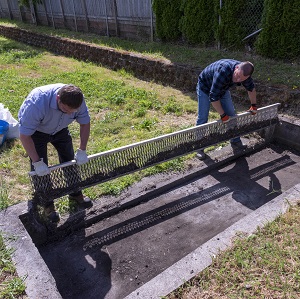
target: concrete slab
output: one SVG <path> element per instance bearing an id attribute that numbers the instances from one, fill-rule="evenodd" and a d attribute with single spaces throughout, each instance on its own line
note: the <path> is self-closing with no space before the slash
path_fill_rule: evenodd
<path id="1" fill-rule="evenodd" d="M 300 157 L 298 152 L 272 144 L 267 146 L 263 143 L 248 141 L 248 151 L 233 153 L 229 147 L 213 152 L 205 162 L 194 161 L 189 171 L 170 175 L 161 175 L 148 178 L 130 188 L 119 197 L 113 199 L 108 197 L 100 200 L 93 208 L 64 218 L 56 233 L 48 238 L 46 244 L 40 244 L 35 234 L 35 246 L 24 226 L 27 206 L 24 202 L 1 212 L 0 219 L 0 228 L 10 238 L 6 240 L 7 245 L 15 249 L 13 257 L 19 276 L 26 276 L 27 295 L 31 298 L 107 298 L 157 298 L 167 294 L 210 264 L 212 255 L 229 246 L 232 238 L 239 231 L 251 234 L 256 228 L 273 219 L 286 209 L 286 199 L 292 202 L 299 198 L 299 169 Z"/>

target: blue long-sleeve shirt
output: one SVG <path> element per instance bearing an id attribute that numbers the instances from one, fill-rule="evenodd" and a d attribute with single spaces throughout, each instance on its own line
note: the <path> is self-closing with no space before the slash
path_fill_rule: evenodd
<path id="1" fill-rule="evenodd" d="M 57 98 L 57 94 L 60 88 L 66 84 L 58 83 L 39 87 L 33 89 L 22 104 L 18 114 L 20 125 L 20 134 L 31 136 L 36 131 L 42 132 L 48 134 L 53 135 L 65 128 L 71 123 L 76 120 L 80 124 L 87 124 L 91 121 L 85 101 L 81 105 L 76 112 L 70 114 L 64 113 L 58 108 Z"/>
<path id="2" fill-rule="evenodd" d="M 251 91 L 255 88 L 254 83 L 251 77 L 248 78 L 244 81 L 240 83 L 233 83 L 232 79 L 235 67 L 235 66 L 241 62 L 236 60 L 230 59 L 223 59 L 215 62 L 206 67 L 200 74 L 198 78 L 198 83 L 201 90 L 209 96 L 211 102 L 220 100 L 227 90 L 231 87 L 237 85 L 243 85 L 247 91 Z"/>

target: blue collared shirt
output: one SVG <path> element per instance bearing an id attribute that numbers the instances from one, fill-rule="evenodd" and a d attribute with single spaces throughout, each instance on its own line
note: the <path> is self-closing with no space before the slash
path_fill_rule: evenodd
<path id="1" fill-rule="evenodd" d="M 69 114 L 63 113 L 58 107 L 57 98 L 57 94 L 60 88 L 66 84 L 59 83 L 58 84 L 54 84 L 38 87 L 32 90 L 21 106 L 18 115 L 20 126 L 20 134 L 31 136 L 36 131 L 42 132 L 48 134 L 53 135 L 66 127 L 75 120 L 80 124 L 88 124 L 90 121 L 89 111 L 84 100 L 76 112 Z"/>
<path id="2" fill-rule="evenodd" d="M 252 91 L 254 88 L 254 83 L 251 77 L 247 78 L 245 81 L 238 83 L 233 83 L 232 79 L 234 71 L 236 65 L 240 63 L 240 61 L 229 59 L 223 59 L 215 62 L 206 67 L 200 74 L 198 79 L 198 83 L 201 90 L 209 96 L 211 102 L 220 100 L 227 90 L 231 87 L 237 85 L 243 85 L 248 91 Z"/>

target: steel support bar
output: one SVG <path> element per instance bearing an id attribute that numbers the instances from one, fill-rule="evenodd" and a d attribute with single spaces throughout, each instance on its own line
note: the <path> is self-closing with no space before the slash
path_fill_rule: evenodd
<path id="1" fill-rule="evenodd" d="M 58 198 L 73 192 L 84 189 L 115 178 L 155 165 L 218 143 L 262 129 L 278 123 L 278 109 L 279 103 L 258 109 L 257 115 L 252 115 L 248 112 L 243 113 L 238 115 L 225 124 L 220 121 L 216 121 L 161 136 L 89 156 L 89 162 L 79 167 L 74 160 L 66 163 L 50 167 L 50 175 L 44 176 L 37 176 L 34 171 L 29 173 L 30 178 L 33 189 L 33 196 L 42 201 Z"/>

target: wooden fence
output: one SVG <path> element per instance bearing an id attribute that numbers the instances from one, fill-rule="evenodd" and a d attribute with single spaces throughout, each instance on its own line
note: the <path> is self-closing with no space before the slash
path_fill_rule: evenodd
<path id="1" fill-rule="evenodd" d="M 75 31 L 95 33 L 101 35 L 122 37 L 123 38 L 152 41 L 154 37 L 155 19 L 152 9 L 152 0 L 43 0 L 42 4 L 32 5 L 28 8 L 23 6 L 19 6 L 18 0 L 0 0 L 0 18 L 5 18 L 18 20 L 39 25 L 51 26 L 55 28 L 67 29 Z"/>

